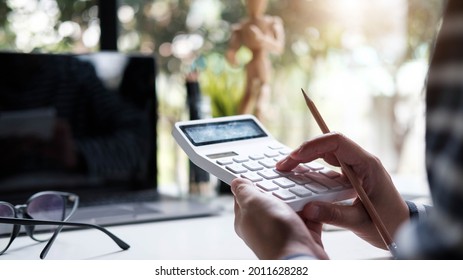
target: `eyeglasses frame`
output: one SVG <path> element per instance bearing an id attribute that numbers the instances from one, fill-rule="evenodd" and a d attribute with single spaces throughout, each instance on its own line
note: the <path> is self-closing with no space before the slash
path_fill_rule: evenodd
<path id="1" fill-rule="evenodd" d="M 121 249 L 126 250 L 130 248 L 130 246 L 105 228 L 95 224 L 72 222 L 67 221 L 74 214 L 78 207 L 79 202 L 79 198 L 76 194 L 56 191 L 44 191 L 33 195 L 27 200 L 26 204 L 14 206 L 11 203 L 0 201 L 2 203 L 8 205 L 14 209 L 15 218 L 10 218 L 0 217 L 0 223 L 7 224 L 12 224 L 14 225 L 9 243 L 7 245 L 0 253 L 0 255 L 4 254 L 19 234 L 20 232 L 20 227 L 23 226 L 26 228 L 26 234 L 33 239 L 40 242 L 46 242 L 33 237 L 31 227 L 42 225 L 53 225 L 58 226 L 42 251 L 40 255 L 40 259 L 44 259 L 59 233 L 60 233 L 64 226 L 78 227 L 91 228 L 96 229 L 104 233 L 112 239 Z M 30 201 L 44 194 L 56 194 L 65 197 L 75 203 L 67 216 L 63 221 L 46 220 L 34 219 L 25 212 L 21 212 L 27 205 Z M 23 214 L 27 218 L 18 218 L 19 213 Z"/>

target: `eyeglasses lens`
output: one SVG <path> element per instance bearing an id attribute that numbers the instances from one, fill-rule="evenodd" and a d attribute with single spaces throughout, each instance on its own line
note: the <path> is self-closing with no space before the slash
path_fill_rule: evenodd
<path id="1" fill-rule="evenodd" d="M 13 232 L 14 225 L 12 224 L 4 224 L 0 223 L 0 251 L 1 253 L 4 249 L 5 250 L 9 243 L 11 236 Z M 15 212 L 14 208 L 10 205 L 8 204 L 0 203 L 0 217 L 9 218 L 14 218 L 15 216 Z"/>
<path id="2" fill-rule="evenodd" d="M 63 221 L 65 218 L 65 199 L 61 195 L 53 194 L 45 194 L 37 197 L 29 201 L 26 211 L 29 216 L 34 219 L 47 220 Z M 44 241 L 48 240 L 56 229 L 56 226 L 35 226 L 32 231 L 32 236 L 35 240 Z"/>

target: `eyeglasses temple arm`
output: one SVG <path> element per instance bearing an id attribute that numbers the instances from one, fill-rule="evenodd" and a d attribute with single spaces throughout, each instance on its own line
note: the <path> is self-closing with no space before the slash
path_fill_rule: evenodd
<path id="1" fill-rule="evenodd" d="M 40 258 L 43 259 L 47 256 L 48 252 L 53 244 L 58 235 L 61 231 L 64 225 L 60 225 L 55 231 L 40 254 Z M 79 197 L 76 195 L 69 193 L 62 193 L 65 194 L 68 200 L 73 202 L 73 206 L 70 212 L 67 216 L 65 220 L 62 222 L 67 222 L 67 221 L 76 211 L 78 207 L 79 203 Z"/>
<path id="2" fill-rule="evenodd" d="M 57 221 L 39 220 L 35 220 L 16 218 L 6 218 L 0 217 L 0 223 L 12 224 L 31 225 L 29 226 L 36 225 L 48 225 L 67 226 L 80 227 L 93 228 L 101 231 L 110 237 L 121 249 L 126 250 L 130 248 L 130 245 L 129 245 L 112 233 L 103 227 L 97 225 L 84 223 L 66 222 Z M 47 244 L 46 248 L 41 253 L 42 260 L 46 255 L 53 242 L 52 240 L 54 240 L 61 229 L 57 229 L 53 236 Z"/>
<path id="3" fill-rule="evenodd" d="M 53 244 L 56 238 L 61 231 L 63 226 L 59 226 L 55 231 L 52 236 L 49 240 L 46 245 L 42 251 L 40 255 L 40 258 L 43 259 L 47 256 L 49 250 Z"/>

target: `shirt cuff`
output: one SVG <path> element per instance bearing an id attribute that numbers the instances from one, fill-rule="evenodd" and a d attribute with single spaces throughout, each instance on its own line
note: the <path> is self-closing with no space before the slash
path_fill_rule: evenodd
<path id="1" fill-rule="evenodd" d="M 427 211 L 426 206 L 422 204 L 418 204 L 410 201 L 405 201 L 409 209 L 409 211 L 410 219 L 415 220 L 420 220 L 427 216 Z"/>

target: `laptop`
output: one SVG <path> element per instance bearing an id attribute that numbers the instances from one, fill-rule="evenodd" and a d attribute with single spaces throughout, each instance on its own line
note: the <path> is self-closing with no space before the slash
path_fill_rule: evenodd
<path id="1" fill-rule="evenodd" d="M 46 190 L 66 191 L 80 195 L 80 205 L 72 221 L 100 224 L 104 226 L 215 215 L 220 211 L 218 207 L 203 201 L 168 197 L 160 194 L 157 188 L 157 163 L 156 159 L 157 145 L 157 105 L 155 79 L 156 75 L 156 61 L 153 56 L 124 54 L 115 52 L 100 52 L 88 54 L 33 54 L 2 52 L 0 58 L 0 156 L 0 200 L 22 205 L 32 194 Z"/>

